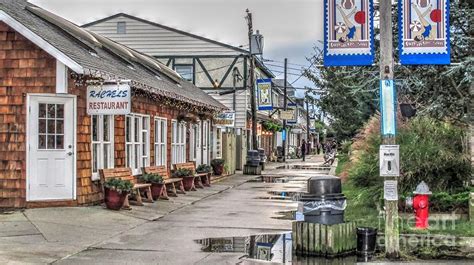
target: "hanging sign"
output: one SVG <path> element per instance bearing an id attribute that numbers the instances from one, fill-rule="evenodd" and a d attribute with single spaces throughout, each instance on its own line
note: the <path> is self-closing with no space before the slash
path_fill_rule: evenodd
<path id="1" fill-rule="evenodd" d="M 90 115 L 126 115 L 131 113 L 131 90 L 129 84 L 119 84 L 121 85 L 113 84 L 105 84 L 107 85 L 93 86 L 88 86 L 87 91 L 87 113 Z"/>
<path id="2" fill-rule="evenodd" d="M 297 124 L 297 107 L 296 103 L 288 103 L 288 107 L 291 108 L 292 108 L 293 116 L 289 119 L 287 120 L 287 124 L 292 125 Z"/>
<path id="3" fill-rule="evenodd" d="M 289 120 L 293 119 L 294 115 L 294 111 L 296 110 L 280 110 L 279 114 L 279 118 L 282 120 Z"/>
<path id="4" fill-rule="evenodd" d="M 381 145 L 379 151 L 379 164 L 380 176 L 385 177 L 397 177 L 400 175 L 399 150 L 399 145 Z"/>
<path id="5" fill-rule="evenodd" d="M 235 125 L 235 113 L 234 111 L 230 111 L 228 112 L 223 112 L 216 115 L 213 122 L 217 127 L 234 127 Z"/>
<path id="6" fill-rule="evenodd" d="M 271 79 L 257 79 L 257 92 L 258 110 L 273 110 L 272 101 L 272 90 Z"/>
<path id="7" fill-rule="evenodd" d="M 399 13 L 398 17 L 400 33 L 399 36 L 399 42 L 400 60 L 401 64 L 450 64 L 450 46 L 449 23 L 449 0 L 399 0 Z"/>
<path id="8" fill-rule="evenodd" d="M 330 66 L 372 65 L 374 60 L 373 19 L 373 0 L 325 0 L 324 17 L 325 21 L 324 26 L 324 66 Z"/>
<path id="9" fill-rule="evenodd" d="M 380 80 L 380 103 L 382 124 L 381 125 L 381 135 L 391 135 L 396 136 L 396 118 L 395 91 L 394 84 L 393 80 Z"/>

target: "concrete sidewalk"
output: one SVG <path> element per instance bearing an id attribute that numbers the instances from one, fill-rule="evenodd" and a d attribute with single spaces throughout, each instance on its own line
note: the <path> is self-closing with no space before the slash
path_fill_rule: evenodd
<path id="1" fill-rule="evenodd" d="M 211 187 L 188 193 L 167 201 L 160 201 L 141 207 L 136 206 L 130 211 L 109 211 L 100 206 L 88 207 L 29 209 L 8 214 L 0 214 L 0 264 L 50 263 L 75 264 L 232 264 L 238 262 L 243 253 L 203 253 L 194 240 L 211 237 L 221 237 L 244 236 L 252 234 L 281 232 L 291 230 L 291 221 L 276 219 L 281 211 L 296 210 L 296 203 L 286 200 L 268 199 L 269 191 L 305 191 L 305 179 L 290 183 L 274 183 L 248 182 L 258 176 L 246 176 L 238 174 L 221 180 Z M 318 163 L 318 157 L 304 164 Z M 276 173 L 280 170 L 270 169 L 264 173 Z"/>

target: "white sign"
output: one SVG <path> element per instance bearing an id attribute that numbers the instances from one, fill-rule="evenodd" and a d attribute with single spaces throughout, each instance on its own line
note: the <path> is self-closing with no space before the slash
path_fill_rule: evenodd
<path id="1" fill-rule="evenodd" d="M 387 177 L 397 177 L 400 175 L 399 168 L 400 165 L 399 160 L 399 146 L 397 145 L 381 145 L 380 147 L 379 154 L 379 158 L 380 176 Z"/>
<path id="2" fill-rule="evenodd" d="M 214 125 L 218 126 L 219 127 L 234 127 L 235 125 L 235 112 L 231 111 L 232 112 L 226 112 L 220 113 L 215 117 L 214 121 Z"/>
<path id="3" fill-rule="evenodd" d="M 131 90 L 129 84 L 119 84 L 121 85 L 113 84 L 108 85 L 92 86 L 87 87 L 87 113 L 90 115 L 125 115 L 130 114 L 131 110 Z"/>
<path id="4" fill-rule="evenodd" d="M 382 121 L 381 127 L 382 135 L 396 135 L 396 116 L 395 93 L 395 89 L 393 80 L 380 80 L 380 102 Z"/>
<path id="5" fill-rule="evenodd" d="M 279 115 L 280 119 L 285 120 L 289 120 L 293 119 L 294 115 L 294 111 L 296 110 L 280 110 L 280 114 Z"/>
<path id="6" fill-rule="evenodd" d="M 384 183 L 384 199 L 390 201 L 398 201 L 398 191 L 397 184 L 398 184 L 396 180 L 385 180 Z"/>

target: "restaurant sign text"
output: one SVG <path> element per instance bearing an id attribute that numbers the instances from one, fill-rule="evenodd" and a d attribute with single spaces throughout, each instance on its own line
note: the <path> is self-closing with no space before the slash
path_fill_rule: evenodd
<path id="1" fill-rule="evenodd" d="M 121 85 L 113 84 L 108 85 L 92 86 L 87 87 L 87 113 L 90 115 L 125 115 L 130 114 L 131 110 L 131 90 L 129 84 L 119 84 Z"/>

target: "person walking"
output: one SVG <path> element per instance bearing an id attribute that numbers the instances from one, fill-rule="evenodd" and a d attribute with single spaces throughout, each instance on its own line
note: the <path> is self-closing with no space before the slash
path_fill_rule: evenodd
<path id="1" fill-rule="evenodd" d="M 307 148 L 305 140 L 303 138 L 302 142 L 301 147 L 302 161 L 305 161 L 306 150 Z"/>

